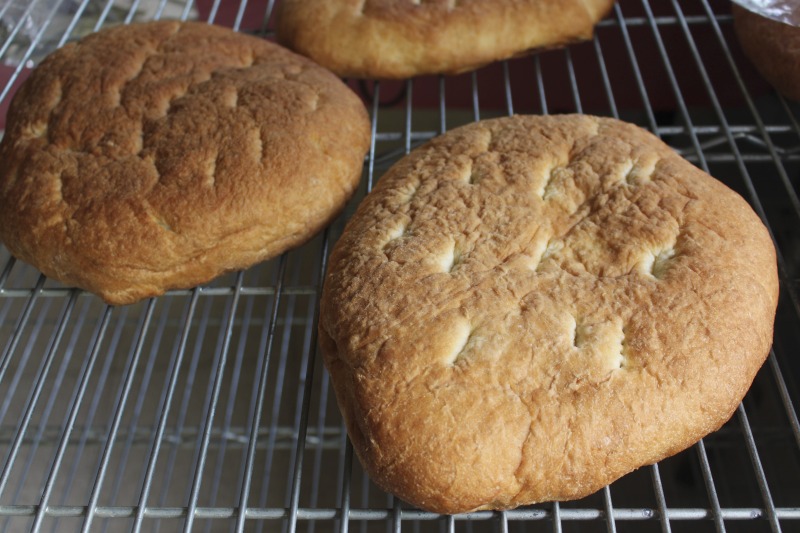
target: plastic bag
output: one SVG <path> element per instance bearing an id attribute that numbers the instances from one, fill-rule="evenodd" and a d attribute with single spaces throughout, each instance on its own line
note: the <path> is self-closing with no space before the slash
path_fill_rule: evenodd
<path id="1" fill-rule="evenodd" d="M 133 0 L 91 0 L 87 2 L 76 0 L 0 0 L 0 43 L 5 43 L 12 39 L 10 45 L 2 58 L 3 63 L 16 67 L 23 59 L 27 67 L 31 67 L 60 44 L 67 29 L 74 24 L 67 40 L 74 40 L 94 31 L 100 21 L 104 26 L 122 23 L 128 20 L 132 21 L 149 20 L 157 15 L 163 18 L 178 18 L 182 16 L 187 0 L 141 0 L 137 3 Z M 194 7 L 188 15 L 189 20 L 198 18 Z"/>
<path id="2" fill-rule="evenodd" d="M 750 11 L 770 19 L 795 26 L 800 26 L 800 0 L 734 0 L 732 1 Z"/>

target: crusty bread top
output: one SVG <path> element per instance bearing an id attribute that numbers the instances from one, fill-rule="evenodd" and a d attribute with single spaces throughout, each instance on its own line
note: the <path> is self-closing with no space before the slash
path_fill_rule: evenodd
<path id="1" fill-rule="evenodd" d="M 594 26 L 611 8 L 613 0 L 284 0 L 279 8 L 278 37 L 280 42 L 309 57 L 340 75 L 369 78 L 405 78 L 423 74 L 455 73 L 473 69 L 496 60 L 508 58 L 532 49 L 555 46 L 591 38 Z"/>
<path id="2" fill-rule="evenodd" d="M 582 497 L 636 468 L 680 451 L 725 422 L 743 397 L 769 350 L 778 291 L 775 251 L 765 228 L 743 198 L 678 156 L 657 138 L 635 126 L 610 119 L 581 116 L 519 116 L 476 123 L 451 131 L 411 153 L 390 169 L 360 206 L 333 250 L 322 298 L 319 340 L 355 450 L 375 482 L 421 508 L 449 513 Z"/>
<path id="3" fill-rule="evenodd" d="M 363 104 L 339 79 L 312 62 L 274 44 L 221 27 L 198 23 L 156 22 L 111 28 L 59 49 L 43 61 L 15 96 L 8 113 L 7 128 L 0 150 L 0 237 L 14 255 L 37 266 L 47 275 L 97 293 L 110 303 L 129 303 L 174 287 L 188 287 L 204 282 L 225 271 L 243 268 L 306 241 L 338 213 L 357 186 L 369 140 L 369 121 Z"/>

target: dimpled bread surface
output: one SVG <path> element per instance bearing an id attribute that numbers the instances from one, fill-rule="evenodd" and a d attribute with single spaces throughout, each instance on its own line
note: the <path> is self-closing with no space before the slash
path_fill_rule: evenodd
<path id="1" fill-rule="evenodd" d="M 342 209 L 357 186 L 369 140 L 369 122 L 363 103 L 338 78 L 306 59 L 265 40 L 212 25 L 169 21 L 114 27 L 63 47 L 46 58 L 16 94 L 9 111 L 5 136 L 0 147 L 0 237 L 14 256 L 32 264 L 51 277 L 99 294 L 109 303 L 123 304 L 163 293 L 166 289 L 193 286 L 228 271 L 245 268 L 307 241 Z"/>
<path id="2" fill-rule="evenodd" d="M 612 8 L 613 0 L 284 0 L 280 6 L 277 30 L 279 41 L 343 76 L 374 78 L 405 78 L 423 74 L 454 73 L 470 70 L 491 62 L 521 54 L 533 49 L 553 47 L 591 38 L 594 26 Z"/>
<path id="3" fill-rule="evenodd" d="M 611 119 L 572 115 L 495 119 L 455 129 L 417 149 L 393 166 L 359 207 L 333 251 L 321 301 L 320 344 L 354 448 L 375 483 L 422 509 L 445 513 L 507 508 L 544 501 L 582 498 L 634 469 L 681 451 L 727 421 L 747 391 L 771 345 L 778 290 L 775 252 L 768 232 L 743 198 L 681 158 L 654 136 L 635 126 Z"/>

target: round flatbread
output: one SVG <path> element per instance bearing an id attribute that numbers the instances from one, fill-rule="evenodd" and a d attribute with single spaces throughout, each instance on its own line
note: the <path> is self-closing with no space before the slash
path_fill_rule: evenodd
<path id="1" fill-rule="evenodd" d="M 355 451 L 376 483 L 413 504 L 432 511 L 450 513 L 481 509 L 501 509 L 543 501 L 582 498 L 632 470 L 683 450 L 727 421 L 745 394 L 770 349 L 778 291 L 775 251 L 766 229 L 743 198 L 692 165 L 644 129 L 612 119 L 577 116 L 520 116 L 475 123 L 449 132 L 418 149 L 392 167 L 358 208 L 332 253 L 321 303 L 320 344 Z"/>
<path id="2" fill-rule="evenodd" d="M 533 49 L 553 47 L 591 38 L 594 26 L 614 6 L 611 0 L 299 0 L 284 0 L 280 7 L 278 22 L 278 39 L 283 43 L 342 76 L 397 79 L 425 74 L 456 73 L 474 69 L 494 61 L 525 53 Z"/>
<path id="3" fill-rule="evenodd" d="M 271 43 L 224 28 L 200 23 L 156 22 L 111 28 L 61 48 L 45 59 L 15 95 L 8 114 L 6 134 L 0 146 L 0 237 L 12 254 L 57 280 L 97 293 L 109 303 L 123 304 L 163 293 L 166 289 L 195 286 L 227 271 L 242 269 L 303 243 L 327 224 L 343 207 L 356 188 L 371 134 L 364 105 L 338 78 L 308 60 Z"/>

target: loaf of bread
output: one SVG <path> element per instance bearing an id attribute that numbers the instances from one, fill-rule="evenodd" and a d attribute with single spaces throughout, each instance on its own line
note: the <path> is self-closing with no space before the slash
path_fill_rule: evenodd
<path id="1" fill-rule="evenodd" d="M 61 48 L 44 60 L 14 97 L 9 111 L 5 136 L 0 145 L 0 238 L 14 256 L 35 266 L 51 278 L 97 293 L 109 303 L 123 304 L 163 293 L 166 289 L 196 286 L 228 271 L 242 269 L 307 241 L 341 210 L 358 185 L 371 134 L 364 104 L 339 79 L 307 59 L 261 39 L 216 26 L 199 23 L 157 22 L 111 28 Z"/>
<path id="2" fill-rule="evenodd" d="M 341 76 L 368 78 L 405 78 L 424 74 L 455 73 L 471 70 L 494 61 L 525 53 L 533 49 L 553 47 L 591 38 L 594 26 L 612 8 L 613 0 L 284 0 L 280 6 L 277 31 L 280 42 L 318 62 Z"/>
<path id="3" fill-rule="evenodd" d="M 683 450 L 727 421 L 747 391 L 770 348 L 778 293 L 775 251 L 767 230 L 742 197 L 689 163 L 656 138 L 638 127 L 611 119 L 576 116 L 519 116 L 479 122 L 447 132 L 395 163 L 359 207 L 332 252 L 321 302 L 319 342 L 355 452 L 376 484 L 423 509 L 446 513 L 507 508 L 544 501 L 582 498 L 634 469 Z"/>
<path id="4" fill-rule="evenodd" d="M 767 17 L 733 3 L 732 7 L 734 18 L 734 28 L 744 52 L 762 76 L 780 93 L 791 100 L 800 101 L 800 27 Z M 800 20 L 800 3 L 795 2 L 795 10 Z"/>

